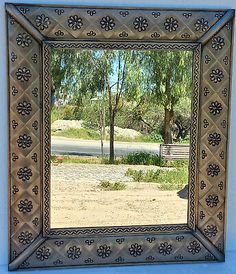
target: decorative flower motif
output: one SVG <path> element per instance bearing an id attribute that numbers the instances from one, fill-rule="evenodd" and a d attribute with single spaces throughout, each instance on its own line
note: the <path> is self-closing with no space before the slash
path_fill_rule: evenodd
<path id="1" fill-rule="evenodd" d="M 19 211 L 19 212 L 26 213 L 32 212 L 31 211 L 33 207 L 32 201 L 30 201 L 27 199 L 23 200 L 22 199 L 18 205 Z"/>
<path id="2" fill-rule="evenodd" d="M 87 10 L 87 15 L 88 13 L 91 17 L 92 16 L 96 14 L 96 10 Z"/>
<path id="3" fill-rule="evenodd" d="M 221 50 L 224 46 L 225 45 L 224 38 L 223 38 L 219 36 L 215 37 L 213 37 L 212 40 L 212 48 L 216 50 Z"/>
<path id="4" fill-rule="evenodd" d="M 164 24 L 166 30 L 170 31 L 168 32 L 176 31 L 178 27 L 178 21 L 172 17 L 168 18 L 167 18 Z"/>
<path id="5" fill-rule="evenodd" d="M 217 227 L 214 225 L 207 225 L 207 226 L 204 230 L 205 235 L 210 238 L 216 236 L 216 235 L 218 232 Z"/>
<path id="6" fill-rule="evenodd" d="M 29 47 L 29 46 L 32 42 L 32 40 L 30 36 L 26 33 L 19 33 L 16 38 L 17 45 L 23 47 L 21 48 L 28 47 Z"/>
<path id="7" fill-rule="evenodd" d="M 39 191 L 39 189 L 37 185 L 32 188 L 32 192 L 36 195 L 38 195 Z"/>
<path id="8" fill-rule="evenodd" d="M 48 259 L 51 254 L 51 253 L 50 249 L 45 246 L 44 246 L 40 248 L 39 248 L 36 253 L 36 258 L 39 260 L 43 261 Z"/>
<path id="9" fill-rule="evenodd" d="M 91 31 L 87 33 L 87 36 L 91 37 L 92 35 L 93 37 L 96 36 L 96 32 L 95 32 L 91 30 Z"/>
<path id="10" fill-rule="evenodd" d="M 32 127 L 36 130 L 38 130 L 38 121 L 36 120 L 32 123 Z"/>
<path id="11" fill-rule="evenodd" d="M 196 241 L 192 241 L 192 243 L 191 241 L 187 247 L 188 251 L 188 252 L 193 254 L 194 256 L 195 254 L 200 252 L 201 248 L 200 244 Z"/>
<path id="12" fill-rule="evenodd" d="M 97 252 L 98 256 L 103 258 L 103 259 L 110 256 L 110 255 L 112 251 L 111 252 L 111 247 L 106 245 L 106 244 L 99 246 L 99 249 L 98 247 Z"/>
<path id="13" fill-rule="evenodd" d="M 77 15 L 72 15 L 74 16 L 70 16 L 68 19 L 68 25 L 71 29 L 75 31 L 80 29 L 83 25 L 82 18 L 81 18 Z"/>
<path id="14" fill-rule="evenodd" d="M 209 108 L 211 114 L 215 115 L 220 113 L 221 112 L 223 108 L 222 109 L 222 104 L 217 101 L 213 102 L 211 102 L 211 103 L 208 108 Z"/>
<path id="15" fill-rule="evenodd" d="M 32 110 L 31 104 L 25 101 L 21 102 L 19 102 L 16 108 L 19 114 L 20 114 L 24 116 L 25 115 L 29 115 Z"/>
<path id="16" fill-rule="evenodd" d="M 21 232 L 19 236 L 18 237 L 20 243 L 24 245 L 28 244 L 32 241 L 33 237 L 32 239 L 32 233 L 28 231 L 23 232 L 25 231 Z"/>
<path id="17" fill-rule="evenodd" d="M 17 80 L 22 81 L 20 82 L 29 81 L 30 77 L 32 76 L 30 70 L 31 69 L 28 69 L 25 67 L 21 68 L 18 68 L 18 71 L 16 73 Z"/>
<path id="18" fill-rule="evenodd" d="M 219 202 L 219 199 L 217 195 L 213 194 L 214 195 L 210 195 L 206 198 L 206 202 L 207 206 L 212 207 L 210 208 L 216 207 Z"/>
<path id="19" fill-rule="evenodd" d="M 22 168 L 20 168 L 17 173 L 19 179 L 20 179 L 24 182 L 29 180 L 32 175 L 32 172 L 30 168 L 24 167 Z"/>
<path id="20" fill-rule="evenodd" d="M 163 244 L 162 242 L 158 248 L 159 249 L 159 253 L 163 255 L 164 256 L 169 255 L 171 253 L 172 249 L 172 245 L 167 242 L 163 242 Z"/>
<path id="21" fill-rule="evenodd" d="M 17 55 L 13 52 L 11 52 L 11 61 L 14 62 L 16 61 L 17 57 Z"/>
<path id="22" fill-rule="evenodd" d="M 202 191 L 206 186 L 206 183 L 202 180 L 200 183 L 200 187 Z"/>
<path id="23" fill-rule="evenodd" d="M 30 265 L 31 264 L 27 261 L 25 261 L 19 266 L 22 268 L 28 268 Z"/>
<path id="24" fill-rule="evenodd" d="M 157 18 L 162 15 L 161 14 L 160 12 L 152 12 L 152 16 L 155 18 Z"/>
<path id="25" fill-rule="evenodd" d="M 73 260 L 78 259 L 80 257 L 81 253 L 80 248 L 76 246 L 71 246 L 67 251 L 67 257 Z"/>
<path id="26" fill-rule="evenodd" d="M 200 31 L 204 32 L 208 30 L 209 26 L 209 25 L 208 21 L 203 18 L 199 19 L 198 19 L 195 24 L 195 29 L 196 31 Z"/>
<path id="27" fill-rule="evenodd" d="M 31 136 L 26 135 L 28 134 L 23 134 L 22 136 L 21 134 L 17 140 L 18 146 L 24 149 L 27 147 L 30 147 L 32 143 L 32 141 Z"/>
<path id="28" fill-rule="evenodd" d="M 64 32 L 61 31 L 61 30 L 57 30 L 59 31 L 55 32 L 55 35 L 58 36 L 64 36 Z"/>
<path id="29" fill-rule="evenodd" d="M 120 11 L 120 15 L 123 17 L 125 17 L 129 15 L 129 12 L 127 11 Z"/>
<path id="30" fill-rule="evenodd" d="M 207 175 L 212 177 L 217 176 L 218 176 L 218 175 L 220 171 L 219 165 L 213 164 L 209 164 L 207 170 Z"/>
<path id="31" fill-rule="evenodd" d="M 113 29 L 115 26 L 115 24 L 114 19 L 113 19 L 109 16 L 105 16 L 105 18 L 104 16 L 100 22 L 101 28 L 104 29 L 106 30 L 104 31 L 109 31 Z"/>
<path id="32" fill-rule="evenodd" d="M 224 77 L 223 73 L 224 72 L 219 69 L 213 69 L 211 73 L 210 74 L 210 80 L 214 82 L 215 83 L 221 82 L 222 78 Z"/>
<path id="33" fill-rule="evenodd" d="M 120 33 L 119 32 L 119 37 L 123 38 L 124 37 L 128 37 L 128 33 L 124 31 Z"/>
<path id="34" fill-rule="evenodd" d="M 208 139 L 209 144 L 213 146 L 219 145 L 219 144 L 221 140 L 221 135 L 215 132 L 216 133 L 209 134 Z"/>
<path id="35" fill-rule="evenodd" d="M 16 226 L 17 226 L 18 223 L 19 225 L 19 220 L 15 217 L 13 217 L 13 225 Z"/>
<path id="36" fill-rule="evenodd" d="M 140 245 L 137 243 L 133 244 L 132 244 L 129 249 L 130 255 L 134 256 L 135 257 L 140 256 L 142 253 L 143 252 L 142 245 Z"/>
<path id="37" fill-rule="evenodd" d="M 134 27 L 134 29 L 139 30 L 137 31 L 141 32 L 146 30 L 148 26 L 148 22 L 146 18 L 144 18 L 141 16 L 137 17 L 136 17 L 133 23 Z"/>
<path id="38" fill-rule="evenodd" d="M 32 222 L 36 227 L 39 225 L 39 218 L 37 217 L 35 217 Z"/>
<path id="39" fill-rule="evenodd" d="M 13 185 L 12 189 L 12 193 L 15 195 L 18 191 L 19 193 L 19 188 L 15 185 Z"/>
<path id="40" fill-rule="evenodd" d="M 37 15 L 35 20 L 37 28 L 38 26 L 39 28 L 39 29 L 43 31 L 43 30 L 48 28 L 51 23 L 52 22 L 48 19 L 50 18 L 44 15 L 46 14 L 40 14 L 42 15 Z"/>

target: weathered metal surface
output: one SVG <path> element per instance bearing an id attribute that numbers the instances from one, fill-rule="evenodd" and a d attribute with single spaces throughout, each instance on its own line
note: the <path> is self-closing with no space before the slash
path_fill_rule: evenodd
<path id="1" fill-rule="evenodd" d="M 161 262 L 224 261 L 225 217 L 227 154 L 228 124 L 231 70 L 232 26 L 234 10 L 179 10 L 157 9 L 134 9 L 83 7 L 66 7 L 6 4 L 8 19 L 9 99 L 9 238 L 10 249 L 9 269 L 44 267 L 81 266 L 89 265 L 155 263 Z M 59 48 L 124 48 L 194 50 L 193 75 L 192 124 L 190 156 L 189 215 L 187 225 L 172 225 L 64 229 L 50 229 L 50 184 L 49 180 L 50 170 L 50 126 L 49 122 L 50 108 L 50 47 Z"/>

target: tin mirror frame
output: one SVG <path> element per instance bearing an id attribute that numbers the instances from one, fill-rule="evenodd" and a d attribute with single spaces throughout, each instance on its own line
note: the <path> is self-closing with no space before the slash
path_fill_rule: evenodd
<path id="1" fill-rule="evenodd" d="M 9 122 L 9 270 L 32 268 L 86 266 L 182 262 L 224 261 L 225 247 L 225 222 L 227 150 L 231 68 L 232 34 L 234 10 L 205 10 L 142 8 L 98 7 L 9 4 L 6 7 L 8 36 Z M 113 227 L 50 229 L 50 52 L 50 48 L 123 49 L 188 50 L 193 50 L 193 79 L 189 185 L 188 218 L 187 224 Z"/>

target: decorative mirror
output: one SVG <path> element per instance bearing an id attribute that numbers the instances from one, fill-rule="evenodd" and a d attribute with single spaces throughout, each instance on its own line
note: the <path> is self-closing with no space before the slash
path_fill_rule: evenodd
<path id="1" fill-rule="evenodd" d="M 156 263 L 171 262 L 224 261 L 228 122 L 230 90 L 232 35 L 234 10 L 187 10 L 90 7 L 77 7 L 6 4 L 8 28 L 9 92 L 9 244 L 9 270 L 33 268 Z"/>

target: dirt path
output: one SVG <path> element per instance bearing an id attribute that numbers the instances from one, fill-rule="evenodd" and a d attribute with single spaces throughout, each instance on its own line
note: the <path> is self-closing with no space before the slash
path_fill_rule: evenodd
<path id="1" fill-rule="evenodd" d="M 52 166 L 51 199 L 51 227 L 76 227 L 99 226 L 139 225 L 162 224 L 168 224 L 187 223 L 187 200 L 178 198 L 176 191 L 160 191 L 155 183 L 132 182 L 131 178 L 124 175 L 127 169 L 131 168 L 139 170 L 158 169 L 156 166 L 146 166 L 112 165 L 63 164 L 56 166 Z M 126 189 L 117 191 L 103 191 L 99 186 L 100 180 L 118 181 L 126 183 Z"/>

